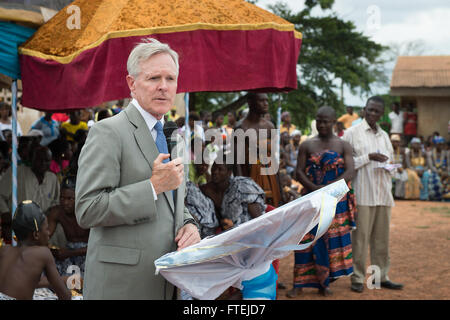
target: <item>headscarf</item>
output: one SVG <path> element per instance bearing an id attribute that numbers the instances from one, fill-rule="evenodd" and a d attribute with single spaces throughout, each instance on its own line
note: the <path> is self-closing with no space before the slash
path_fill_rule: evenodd
<path id="1" fill-rule="evenodd" d="M 436 144 L 445 143 L 445 139 L 441 136 L 437 136 L 435 137 L 434 137 L 432 141 L 433 141 L 433 144 Z"/>

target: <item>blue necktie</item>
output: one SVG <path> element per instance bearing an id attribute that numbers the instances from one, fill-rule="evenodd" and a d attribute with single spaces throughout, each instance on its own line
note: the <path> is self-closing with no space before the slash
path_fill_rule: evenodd
<path id="1" fill-rule="evenodd" d="M 156 129 L 157 133 L 156 140 L 155 142 L 159 152 L 162 153 L 168 154 L 168 148 L 166 138 L 163 132 L 163 127 L 160 121 L 157 121 L 154 127 Z M 166 159 L 162 161 L 164 162 L 162 163 L 166 163 L 170 161 L 169 159 Z"/>
<path id="2" fill-rule="evenodd" d="M 163 131 L 163 127 L 160 121 L 157 121 L 154 127 L 156 129 L 157 133 L 156 141 L 155 142 L 159 152 L 162 153 L 168 154 L 168 148 L 166 138 Z M 166 158 L 168 159 L 163 160 L 163 163 L 166 163 L 170 161 L 170 158 Z M 171 190 L 172 198 L 174 198 L 174 195 L 173 190 Z"/>

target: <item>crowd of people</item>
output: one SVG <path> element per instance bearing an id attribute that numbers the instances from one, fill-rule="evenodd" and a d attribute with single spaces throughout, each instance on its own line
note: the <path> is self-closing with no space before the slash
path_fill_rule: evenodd
<path id="1" fill-rule="evenodd" d="M 47 112 L 33 123 L 28 133 L 17 130 L 18 137 L 17 158 L 17 198 L 19 205 L 17 212 L 21 209 L 30 216 L 23 217 L 22 228 L 22 233 L 15 227 L 11 212 L 12 208 L 12 131 L 10 107 L 4 102 L 0 102 L 0 108 L 3 140 L 0 139 L 1 150 L 0 155 L 0 211 L 1 231 L 0 244 L 11 244 L 14 240 L 19 243 L 33 243 L 33 239 L 24 231 L 31 226 L 23 225 L 37 220 L 34 231 L 48 233 L 48 240 L 45 234 L 41 237 L 44 244 L 50 248 L 53 255 L 55 270 L 46 269 L 47 276 L 39 280 L 40 286 L 44 283 L 55 285 L 55 279 L 50 279 L 49 274 L 56 270 L 58 274 L 66 279 L 73 273 L 73 266 L 77 266 L 82 278 L 84 271 L 84 261 L 86 253 L 89 231 L 79 227 L 75 217 L 75 190 L 78 167 L 78 158 L 87 136 L 89 128 L 95 123 L 114 114 L 110 109 L 99 108 L 90 110 L 74 111 L 67 114 Z M 58 290 L 58 296 L 67 298 L 67 292 Z M 41 224 L 45 216 L 46 227 L 43 232 Z M 44 297 L 53 295 L 45 293 L 39 293 Z M 15 239 L 12 238 L 12 229 L 14 229 Z M 17 295 L 24 298 L 24 293 Z M 31 298 L 27 292 L 27 298 Z M 39 298 L 39 294 L 34 295 Z"/>
<path id="2" fill-rule="evenodd" d="M 271 175 L 259 175 L 261 167 L 268 166 L 257 159 L 257 163 L 232 164 L 226 163 L 226 156 L 235 146 L 233 133 L 237 130 L 276 129 L 268 112 L 268 95 L 249 93 L 248 108 L 239 113 L 213 114 L 208 111 L 190 113 L 191 153 L 185 199 L 185 205 L 198 224 L 202 238 L 223 232 L 340 179 L 345 179 L 351 191 L 337 205 L 335 218 L 326 235 L 306 250 L 295 252 L 294 279 L 293 288 L 287 293 L 287 297 L 296 297 L 306 287 L 318 288 L 320 294 L 331 295 L 330 283 L 342 276 L 351 276 L 352 291 L 362 292 L 365 273 L 365 264 L 369 246 L 372 263 L 381 267 L 381 285 L 390 289 L 401 289 L 402 285 L 390 281 L 388 276 L 389 262 L 388 246 L 390 210 L 394 199 L 414 199 L 439 201 L 450 199 L 449 167 L 450 155 L 449 145 L 437 131 L 425 140 L 412 129 L 412 105 L 403 114 L 398 103 L 393 104 L 389 116 L 390 122 L 384 131 L 378 124 L 384 112 L 384 102 L 379 97 L 371 97 L 358 116 L 350 106 L 347 113 L 338 118 L 333 108 L 327 107 L 320 108 L 312 125 L 311 136 L 303 135 L 291 121 L 290 112 L 284 112 L 281 117 L 278 173 Z M 39 243 L 51 247 L 58 274 L 66 277 L 72 274 L 71 266 L 77 265 L 83 278 L 89 231 L 78 226 L 75 214 L 75 192 L 79 157 L 91 126 L 122 111 L 120 107 L 57 113 L 47 112 L 32 125 L 28 133 L 23 133 L 18 126 L 18 147 L 17 194 L 19 206 L 25 212 L 23 201 L 32 201 L 33 213 L 23 213 L 22 225 L 26 230 L 39 231 L 34 221 L 45 219 L 47 224 L 48 240 L 17 230 L 12 218 L 11 155 L 12 150 L 10 106 L 0 101 L 0 186 L 1 244 L 12 244 L 12 228 L 19 242 Z M 165 121 L 175 121 L 180 134 L 185 132 L 185 118 L 172 109 L 165 117 Z M 53 266 L 47 266 L 49 281 L 58 289 L 58 297 L 68 297 L 54 276 Z M 315 228 L 302 239 L 302 243 L 313 241 L 316 232 Z M 239 297 L 239 290 L 231 289 L 221 298 Z M 30 292 L 16 295 L 22 298 L 30 298 Z M 194 146 L 201 146 L 201 154 L 194 153 Z M 397 165 L 392 170 L 385 166 L 386 162 Z M 374 180 L 384 187 L 375 190 Z M 246 141 L 246 152 L 254 141 Z M 278 261 L 274 261 L 273 266 L 278 270 Z M 279 289 L 286 286 L 282 283 L 278 283 Z M 39 278 L 36 284 L 46 281 Z"/>

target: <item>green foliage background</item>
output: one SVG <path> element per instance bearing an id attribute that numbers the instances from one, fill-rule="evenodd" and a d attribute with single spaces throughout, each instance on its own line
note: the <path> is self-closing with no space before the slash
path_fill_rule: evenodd
<path id="1" fill-rule="evenodd" d="M 269 94 L 270 100 L 270 113 L 276 122 L 276 112 L 280 102 L 283 111 L 290 111 L 293 123 L 305 133 L 309 132 L 310 123 L 319 107 L 327 104 L 335 109 L 338 115 L 345 113 L 345 106 L 341 93 L 345 86 L 354 94 L 367 95 L 372 93 L 371 87 L 378 84 L 388 84 L 388 79 L 385 74 L 383 55 L 388 48 L 374 42 L 357 30 L 353 22 L 340 19 L 331 9 L 335 0 L 305 0 L 306 8 L 299 12 L 294 12 L 285 4 L 279 2 L 269 7 L 270 11 L 294 24 L 296 29 L 303 34 L 302 45 L 297 67 L 298 75 L 298 89 L 285 94 Z M 207 110 L 219 112 L 223 108 L 247 92 L 229 93 L 204 92 L 195 94 L 195 111 Z M 320 17 L 312 16 L 311 11 L 318 6 L 328 14 Z M 258 1 L 247 1 L 253 3 Z"/>

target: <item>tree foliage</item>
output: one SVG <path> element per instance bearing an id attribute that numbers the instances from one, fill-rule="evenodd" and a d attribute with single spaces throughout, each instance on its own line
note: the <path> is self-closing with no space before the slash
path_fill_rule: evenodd
<path id="1" fill-rule="evenodd" d="M 321 106 L 326 105 L 334 107 L 339 113 L 343 113 L 345 109 L 344 104 L 341 100 L 341 85 L 347 87 L 355 94 L 371 94 L 371 86 L 378 82 L 387 83 L 388 80 L 385 75 L 384 62 L 380 57 L 386 48 L 372 41 L 361 33 L 357 31 L 355 25 L 350 21 L 345 21 L 329 10 L 333 7 L 334 0 L 306 0 L 304 9 L 299 12 L 293 12 L 286 4 L 278 3 L 269 7 L 272 12 L 295 25 L 296 30 L 300 31 L 303 35 L 302 46 L 298 62 L 298 72 L 299 78 L 298 89 L 281 95 L 281 106 L 283 111 L 287 110 L 291 112 L 292 122 L 302 129 L 309 128 L 310 121 L 314 118 L 316 110 Z M 218 110 L 230 99 L 236 99 L 243 94 L 235 93 L 226 95 L 221 93 L 196 93 L 196 100 L 195 104 L 197 110 L 208 109 L 213 111 Z M 276 110 L 279 104 L 279 94 L 271 94 L 270 110 L 272 117 L 276 120 Z M 312 15 L 312 10 L 317 6 L 326 11 L 327 15 L 318 17 Z"/>
<path id="2" fill-rule="evenodd" d="M 345 109 L 344 104 L 340 97 L 340 85 L 346 86 L 355 94 L 371 93 L 371 85 L 377 82 L 388 82 L 384 74 L 384 62 L 380 57 L 386 48 L 372 41 L 357 30 L 353 22 L 342 20 L 334 13 L 319 17 L 311 15 L 312 8 L 319 5 L 323 9 L 331 9 L 334 0 L 307 0 L 305 9 L 297 13 L 293 13 L 284 3 L 278 3 L 270 7 L 271 11 L 294 24 L 303 35 L 302 44 L 299 60 L 299 89 L 291 92 L 283 99 L 282 108 L 291 111 L 293 122 L 303 129 L 309 128 L 309 124 L 314 117 L 317 109 L 323 105 L 329 105 L 336 109 L 339 113 L 343 113 Z"/>

